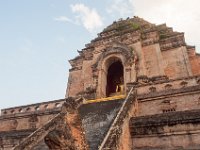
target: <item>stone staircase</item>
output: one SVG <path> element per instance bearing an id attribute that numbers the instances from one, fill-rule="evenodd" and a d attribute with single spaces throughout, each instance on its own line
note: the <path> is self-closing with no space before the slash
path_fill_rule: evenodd
<path id="1" fill-rule="evenodd" d="M 108 131 L 101 144 L 98 149 L 99 150 L 118 150 L 124 149 L 128 150 L 131 149 L 131 144 L 130 137 L 126 137 L 130 135 L 130 134 L 128 130 L 129 128 L 129 121 L 130 119 L 134 114 L 136 104 L 133 103 L 137 103 L 136 94 L 136 90 L 132 88 L 128 94 L 115 118 Z M 123 145 L 127 145 L 127 147 L 123 147 L 125 146 Z M 126 144 L 124 144 L 123 142 L 126 142 Z M 124 141 L 122 140 L 126 140 L 127 141 Z"/>
<path id="2" fill-rule="evenodd" d="M 89 101 L 85 101 L 81 98 L 75 100 L 73 99 L 66 99 L 66 101 L 63 105 L 60 113 L 57 114 L 54 118 L 50 120 L 43 126 L 39 128 L 26 138 L 19 144 L 15 146 L 13 150 L 23 150 L 21 149 L 32 150 L 46 149 L 55 150 L 95 150 L 111 150 L 126 149 L 131 147 L 129 143 L 127 148 L 121 147 L 127 144 L 120 144 L 125 139 L 130 139 L 130 137 L 123 137 L 131 134 L 127 129 L 129 129 L 129 120 L 134 114 L 135 103 L 137 103 L 136 95 L 136 91 L 132 88 L 126 97 L 126 99 L 124 95 L 119 95 L 102 99 L 91 100 Z"/>
<path id="3" fill-rule="evenodd" d="M 15 146 L 13 150 L 34 150 L 41 142 L 43 143 L 45 142 L 48 147 L 53 150 L 57 149 L 62 150 L 66 150 L 70 149 L 77 150 L 84 150 L 88 149 L 85 140 L 81 124 L 81 121 L 79 116 L 78 109 L 82 104 L 82 98 L 78 99 L 74 100 L 75 99 L 68 98 L 62 107 L 61 112 L 57 114 L 54 118 L 47 122 L 45 125 L 38 129 L 22 141 L 19 145 Z M 39 149 L 43 149 L 42 147 Z"/>

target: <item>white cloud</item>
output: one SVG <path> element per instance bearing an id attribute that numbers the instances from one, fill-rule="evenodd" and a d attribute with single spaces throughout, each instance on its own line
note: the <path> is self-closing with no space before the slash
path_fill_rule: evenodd
<path id="1" fill-rule="evenodd" d="M 106 11 L 110 14 L 115 16 L 116 14 L 120 17 L 118 18 L 125 17 L 133 16 L 134 10 L 134 6 L 133 8 L 132 1 L 130 0 L 115 0 L 111 1 L 109 5 L 106 9 Z"/>
<path id="2" fill-rule="evenodd" d="M 197 49 L 200 53 L 200 30 L 198 30 L 200 25 L 200 10 L 199 12 L 200 1 L 198 0 L 186 1 L 188 0 L 111 0 L 111 4 L 107 10 L 109 13 L 120 16 L 121 17 L 127 17 L 135 15 L 145 19 L 146 20 L 150 22 L 158 24 L 165 23 L 169 26 L 174 28 L 174 30 L 181 32 L 185 32 L 185 37 L 188 44 L 197 45 Z"/>
<path id="3" fill-rule="evenodd" d="M 55 21 L 64 22 L 72 22 L 72 20 L 65 16 L 59 16 L 54 18 Z"/>
<path id="4" fill-rule="evenodd" d="M 102 27 L 103 25 L 102 17 L 98 14 L 96 10 L 92 8 L 92 9 L 88 7 L 83 4 L 80 3 L 80 4 L 71 5 L 71 8 L 73 13 L 77 13 L 76 20 L 77 21 L 81 23 L 89 32 L 93 32 L 97 29 Z"/>

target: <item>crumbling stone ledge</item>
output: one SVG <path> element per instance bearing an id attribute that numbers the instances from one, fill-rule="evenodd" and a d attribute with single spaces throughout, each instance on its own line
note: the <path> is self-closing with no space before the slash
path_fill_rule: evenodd
<path id="1" fill-rule="evenodd" d="M 190 110 L 184 111 L 172 112 L 161 114 L 151 115 L 139 117 L 132 117 L 130 120 L 129 124 L 131 131 L 131 136 L 140 135 L 159 134 L 164 132 L 163 129 L 164 126 L 172 126 L 180 124 L 189 124 L 200 125 L 200 109 L 195 109 L 197 110 Z"/>

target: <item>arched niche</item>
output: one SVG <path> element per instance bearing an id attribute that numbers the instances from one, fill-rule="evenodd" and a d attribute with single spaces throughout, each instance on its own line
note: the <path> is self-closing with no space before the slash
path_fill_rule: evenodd
<path id="1" fill-rule="evenodd" d="M 107 78 L 106 87 L 106 95 L 107 97 L 115 95 L 123 94 L 124 80 L 124 67 L 120 59 L 114 58 L 113 59 L 108 67 L 107 72 L 107 76 L 106 80 Z"/>
<path id="2" fill-rule="evenodd" d="M 117 54 L 113 54 L 105 58 L 102 62 L 101 68 L 99 71 L 99 75 L 98 86 L 97 93 L 99 96 L 97 97 L 105 97 L 112 96 L 112 92 L 113 94 L 114 92 L 115 94 L 117 85 L 119 85 L 123 84 L 123 88 L 125 85 L 125 81 L 124 83 L 125 78 L 124 73 L 125 73 L 125 69 L 124 65 L 125 59 L 123 56 L 124 55 Z M 114 79 L 110 79 L 113 78 L 111 77 L 116 78 L 116 79 L 118 83 L 113 83 L 115 82 Z M 121 72 L 118 75 L 117 71 Z M 121 79 L 121 83 L 120 81 Z M 119 90 L 118 92 L 120 92 Z"/>
<path id="3" fill-rule="evenodd" d="M 135 52 L 130 49 L 126 47 L 112 46 L 114 47 L 107 48 L 103 53 L 99 55 L 96 61 L 92 66 L 93 71 L 93 75 L 95 74 L 97 78 L 96 91 L 96 98 L 101 98 L 109 96 L 107 88 L 108 88 L 107 84 L 108 84 L 107 80 L 108 76 L 108 72 L 109 68 L 112 64 L 116 62 L 120 62 L 122 66 L 119 68 L 123 68 L 123 80 L 122 78 L 124 94 L 126 94 L 126 85 L 128 82 L 132 82 L 135 81 L 136 77 L 135 64 L 135 56 L 136 58 Z M 114 87 L 113 90 L 111 91 L 114 91 Z"/>

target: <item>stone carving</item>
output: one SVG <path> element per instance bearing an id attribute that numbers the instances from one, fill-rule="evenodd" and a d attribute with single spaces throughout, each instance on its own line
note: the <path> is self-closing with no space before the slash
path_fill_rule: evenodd
<path id="1" fill-rule="evenodd" d="M 138 76 L 137 78 L 137 82 L 140 84 L 145 84 L 150 82 L 149 78 L 148 77 L 143 75 L 144 76 Z"/>
<path id="2" fill-rule="evenodd" d="M 137 77 L 137 82 L 131 84 L 137 85 L 141 85 L 154 84 L 158 83 L 167 82 L 169 81 L 169 78 L 166 76 L 155 76 L 150 78 L 144 75 L 140 76 Z"/>
<path id="3" fill-rule="evenodd" d="M 33 115 L 29 118 L 28 122 L 29 120 L 29 127 L 33 129 L 34 129 L 38 126 L 37 125 L 38 120 L 37 115 Z"/>
<path id="4" fill-rule="evenodd" d="M 197 78 L 196 80 L 197 84 L 200 84 L 200 78 Z"/>
<path id="5" fill-rule="evenodd" d="M 184 81 L 183 80 L 180 84 L 182 88 L 185 88 L 187 86 L 188 82 Z"/>
<path id="6" fill-rule="evenodd" d="M 87 90 L 78 93 L 77 96 L 79 96 L 83 97 L 87 99 L 95 99 L 96 95 L 96 87 L 92 86 L 90 86 L 85 89 Z"/>
<path id="7" fill-rule="evenodd" d="M 167 90 L 159 91 L 152 93 L 150 93 L 139 95 L 138 96 L 139 99 L 147 98 L 151 98 L 155 97 L 164 96 L 176 94 L 190 92 L 198 91 L 200 90 L 200 86 L 198 85 L 196 86 L 190 86 L 183 88 L 176 88 L 175 90 L 175 88 L 172 90 Z M 136 87 L 139 85 L 135 86 Z"/>
<path id="8" fill-rule="evenodd" d="M 198 105 L 200 105 L 200 96 L 199 98 L 195 100 L 195 103 Z"/>
<path id="9" fill-rule="evenodd" d="M 172 85 L 171 84 L 167 84 L 164 86 L 165 90 L 169 90 L 172 89 Z"/>
<path id="10" fill-rule="evenodd" d="M 13 121 L 12 119 L 11 126 L 11 130 L 16 130 L 16 129 L 18 125 L 18 122 L 15 118 Z"/>
<path id="11" fill-rule="evenodd" d="M 176 111 L 176 106 L 177 108 L 176 102 L 173 102 L 169 100 L 164 100 L 161 104 L 161 111 L 164 113 L 175 111 Z"/>
<path id="12" fill-rule="evenodd" d="M 149 89 L 150 92 L 156 92 L 156 87 L 151 86 Z"/>
<path id="13" fill-rule="evenodd" d="M 151 78 L 150 77 L 150 81 L 154 83 L 159 83 L 163 81 L 168 81 L 170 79 L 166 76 L 155 76 Z"/>
<path id="14" fill-rule="evenodd" d="M 129 47 L 122 45 L 124 44 L 117 43 L 113 44 L 113 45 L 114 46 L 106 48 L 102 54 L 98 57 L 96 63 L 92 65 L 93 72 L 94 71 L 96 71 L 98 67 L 101 63 L 103 59 L 104 59 L 108 56 L 112 54 L 120 54 L 124 56 L 126 60 L 125 65 L 131 65 L 135 62 L 137 61 L 137 57 L 135 52 L 134 52 L 133 48 L 127 48 Z"/>

